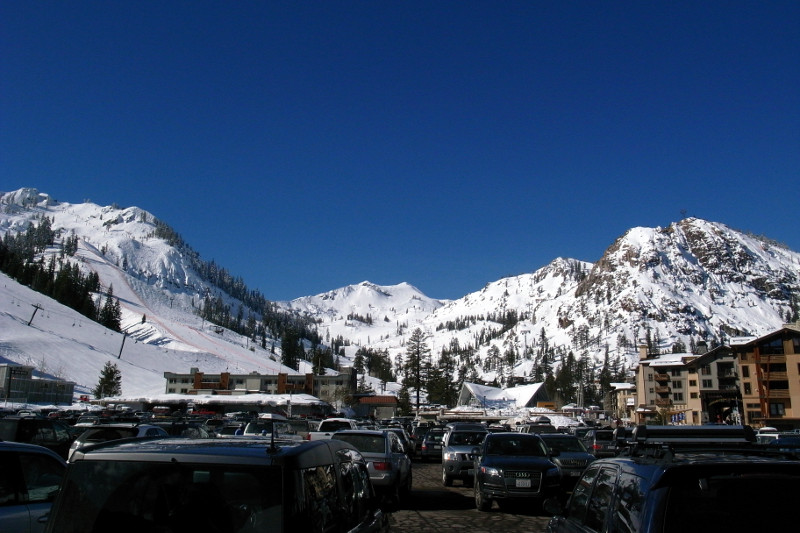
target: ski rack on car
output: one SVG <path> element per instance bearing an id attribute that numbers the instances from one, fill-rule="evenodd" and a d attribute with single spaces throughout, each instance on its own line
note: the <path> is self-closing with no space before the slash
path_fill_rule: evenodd
<path id="1" fill-rule="evenodd" d="M 677 452 L 698 452 L 745 453 L 762 452 L 762 449 L 755 447 L 756 441 L 755 431 L 749 426 L 710 425 L 706 426 L 654 426 L 640 425 L 635 428 L 629 442 L 627 455 L 634 456 L 670 459 Z"/>

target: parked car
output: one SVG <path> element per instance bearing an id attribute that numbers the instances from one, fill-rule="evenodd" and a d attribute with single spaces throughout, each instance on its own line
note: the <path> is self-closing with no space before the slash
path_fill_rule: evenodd
<path id="1" fill-rule="evenodd" d="M 616 455 L 616 442 L 614 438 L 613 430 L 609 429 L 595 429 L 593 428 L 583 436 L 583 441 L 586 446 L 588 451 L 596 457 L 612 457 Z"/>
<path id="2" fill-rule="evenodd" d="M 180 419 L 174 420 L 154 419 L 148 422 L 151 425 L 157 426 L 165 430 L 169 436 L 192 438 L 214 438 L 215 434 L 208 430 L 204 422 L 194 421 L 188 421 Z"/>
<path id="3" fill-rule="evenodd" d="M 541 502 L 547 498 L 558 495 L 561 489 L 561 474 L 559 466 L 553 460 L 559 453 L 548 448 L 540 435 L 515 432 L 500 432 L 486 435 L 474 464 L 474 494 L 476 507 L 480 511 L 489 511 L 495 499 L 501 505 L 513 500 L 528 500 L 535 499 Z"/>
<path id="4" fill-rule="evenodd" d="M 51 450 L 40 446 L 13 442 L 0 442 L 0 521 L 2 533 L 40 533 L 44 531 L 44 519 L 48 514 L 59 488 L 66 466 L 64 459 Z"/>
<path id="5" fill-rule="evenodd" d="M 67 461 L 71 457 L 75 450 L 83 446 L 114 440 L 129 438 L 156 437 L 165 437 L 169 436 L 166 430 L 160 427 L 148 424 L 126 423 L 109 423 L 107 424 L 99 424 L 85 429 L 71 445 Z"/>
<path id="6" fill-rule="evenodd" d="M 270 416 L 268 417 L 260 417 L 247 423 L 243 432 L 243 436 L 251 436 L 255 435 L 272 437 L 273 435 L 277 438 L 303 440 L 303 438 L 296 433 L 285 417 L 279 416 Z"/>
<path id="7" fill-rule="evenodd" d="M 424 461 L 432 460 L 441 461 L 442 459 L 442 446 L 445 429 L 441 427 L 435 427 L 427 429 L 428 430 L 421 439 L 419 454 L 419 457 Z"/>
<path id="8" fill-rule="evenodd" d="M 478 424 L 449 424 L 443 438 L 442 461 L 442 481 L 444 486 L 451 486 L 456 478 L 460 480 L 467 486 L 471 487 L 474 480 L 473 468 L 475 459 L 479 453 L 480 447 L 489 431 L 483 426 Z"/>
<path id="9" fill-rule="evenodd" d="M 70 446 L 74 438 L 66 424 L 59 420 L 28 417 L 8 416 L 0 420 L 0 440 L 36 444 L 52 450 L 64 459 L 68 456 Z"/>
<path id="10" fill-rule="evenodd" d="M 374 488 L 384 499 L 387 509 L 393 510 L 397 508 L 402 500 L 409 496 L 412 486 L 412 464 L 410 459 L 404 451 L 402 444 L 396 433 L 389 430 L 344 430 L 334 433 L 332 438 L 346 442 L 358 449 L 361 454 L 367 462 L 370 479 Z"/>
<path id="11" fill-rule="evenodd" d="M 595 456 L 589 453 L 582 441 L 573 435 L 556 433 L 540 435 L 550 450 L 554 450 L 559 452 L 553 460 L 560 467 L 562 475 L 562 490 L 566 493 L 571 492 L 585 468 L 595 460 Z"/>
<path id="12" fill-rule="evenodd" d="M 415 457 L 415 445 L 413 441 L 407 432 L 403 428 L 395 426 L 391 427 L 382 428 L 382 429 L 393 432 L 397 435 L 401 442 L 403 446 L 405 453 L 410 457 Z"/>
<path id="13" fill-rule="evenodd" d="M 554 498 L 545 502 L 545 510 L 555 515 L 547 525 L 551 533 L 574 532 L 619 531 L 643 533 L 783 530 L 791 520 L 790 513 L 796 502 L 796 489 L 800 484 L 800 462 L 769 454 L 755 445 L 755 434 L 749 426 L 639 426 L 634 433 L 634 443 L 626 455 L 595 460 L 584 472 L 565 508 Z"/>
<path id="14" fill-rule="evenodd" d="M 301 441 L 274 447 L 263 439 L 244 438 L 226 440 L 166 438 L 153 440 L 115 441 L 80 448 L 74 455 L 47 523 L 47 533 L 79 533 L 112 531 L 118 533 L 164 532 L 308 532 L 313 533 L 345 531 L 359 533 L 388 531 L 388 518 L 378 505 L 364 458 L 354 447 L 340 440 Z"/>

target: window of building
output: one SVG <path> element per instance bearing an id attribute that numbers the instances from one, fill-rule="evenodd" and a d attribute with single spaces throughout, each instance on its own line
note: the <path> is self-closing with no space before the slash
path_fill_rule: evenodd
<path id="1" fill-rule="evenodd" d="M 647 376 L 647 381 L 653 381 L 653 373 L 648 373 Z"/>
<path id="2" fill-rule="evenodd" d="M 697 381 L 695 380 L 690 380 L 689 382 L 689 386 L 692 387 L 698 386 L 697 385 Z"/>
<path id="3" fill-rule="evenodd" d="M 699 396 L 697 392 L 691 392 L 690 394 L 690 398 L 693 399 L 697 399 Z"/>
<path id="4" fill-rule="evenodd" d="M 682 373 L 682 371 L 680 370 L 674 369 L 670 371 L 672 377 L 680 377 Z"/>
<path id="5" fill-rule="evenodd" d="M 747 382 L 745 383 L 744 384 L 744 394 L 748 395 L 752 394 L 751 383 Z"/>
<path id="6" fill-rule="evenodd" d="M 760 411 L 747 411 L 747 416 L 748 420 L 752 421 L 754 420 L 758 420 L 762 418 L 761 413 Z"/>
<path id="7" fill-rule="evenodd" d="M 673 381 L 672 384 L 673 388 L 676 389 L 682 389 L 682 381 Z"/>
<path id="8" fill-rule="evenodd" d="M 758 403 L 747 403 L 746 406 L 749 409 L 756 409 L 760 408 L 760 404 Z"/>
<path id="9" fill-rule="evenodd" d="M 681 392 L 677 392 L 679 393 L 673 393 L 673 400 L 677 402 L 682 402 L 684 399 L 683 393 Z"/>
<path id="10" fill-rule="evenodd" d="M 763 355 L 779 355 L 784 354 L 783 340 L 779 337 L 778 337 L 770 341 L 763 343 L 759 346 L 760 353 Z"/>
<path id="11" fill-rule="evenodd" d="M 748 365 L 745 365 L 741 367 L 742 377 L 747 378 L 750 376 L 749 367 Z"/>
<path id="12" fill-rule="evenodd" d="M 793 349 L 793 353 L 796 354 L 800 354 L 800 337 L 796 336 L 792 338 Z"/>
<path id="13" fill-rule="evenodd" d="M 711 375 L 711 370 L 710 366 L 706 365 L 701 367 L 701 374 L 704 375 Z"/>
<path id="14" fill-rule="evenodd" d="M 785 403 L 774 402 L 770 404 L 770 416 L 785 416 Z"/>
<path id="15" fill-rule="evenodd" d="M 702 388 L 713 388 L 713 380 L 709 379 L 703 379 L 702 382 Z"/>
<path id="16" fill-rule="evenodd" d="M 649 394 L 652 394 L 650 395 L 654 394 L 654 388 L 650 388 L 649 390 Z"/>

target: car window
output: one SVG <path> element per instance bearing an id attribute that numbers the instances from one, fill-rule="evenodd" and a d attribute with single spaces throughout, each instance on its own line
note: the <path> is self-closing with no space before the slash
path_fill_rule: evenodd
<path id="1" fill-rule="evenodd" d="M 643 486 L 643 481 L 641 477 L 627 474 L 620 477 L 618 494 L 612 519 L 613 523 L 611 527 L 616 531 L 623 533 L 632 533 L 639 530 L 639 525 L 641 521 L 641 516 L 645 501 L 645 492 Z"/>
<path id="2" fill-rule="evenodd" d="M 353 529 L 368 518 L 372 510 L 372 494 L 368 471 L 365 464 L 344 460 L 339 464 L 344 508 L 343 520 L 348 530 Z M 337 455 L 341 458 L 344 454 L 337 451 Z"/>
<path id="3" fill-rule="evenodd" d="M 484 432 L 453 432 L 450 436 L 448 443 L 449 446 L 471 445 L 477 445 L 482 443 L 486 433 Z"/>
<path id="4" fill-rule="evenodd" d="M 668 493 L 664 525 L 664 532 L 709 531 L 761 531 L 768 527 L 787 524 L 787 514 L 797 503 L 797 487 L 800 480 L 797 471 L 784 465 L 763 465 L 756 465 L 720 467 L 704 470 L 697 468 L 690 472 L 684 472 L 680 478 L 671 482 Z M 746 494 L 746 502 L 740 499 Z"/>
<path id="5" fill-rule="evenodd" d="M 62 495 L 57 504 L 61 510 L 54 510 L 54 514 L 59 516 L 58 533 L 84 533 L 92 531 L 117 531 L 123 522 L 128 531 L 237 531 L 245 524 L 250 524 L 254 531 L 271 531 L 271 524 L 281 522 L 281 493 L 282 473 L 279 467 L 226 464 L 158 463 L 129 461 L 84 461 L 74 463 L 65 482 Z M 77 509 L 81 512 L 68 512 L 64 510 Z"/>
<path id="6" fill-rule="evenodd" d="M 542 442 L 539 438 L 506 437 L 500 438 L 491 438 L 487 443 L 487 455 L 524 456 L 546 456 L 547 454 Z"/>
<path id="7" fill-rule="evenodd" d="M 594 531 L 601 531 L 606 521 L 614 491 L 614 487 L 617 475 L 616 470 L 611 468 L 603 468 L 600 471 L 591 494 L 587 510 L 585 522 L 586 526 Z"/>
<path id="8" fill-rule="evenodd" d="M 0 506 L 16 504 L 18 499 L 16 482 L 18 478 L 18 464 L 14 452 L 4 452 L 0 454 Z"/>
<path id="9" fill-rule="evenodd" d="M 569 501 L 565 514 L 569 519 L 582 523 L 585 516 L 594 482 L 599 472 L 599 467 L 589 467 L 585 472 L 574 489 L 572 496 Z"/>
<path id="10" fill-rule="evenodd" d="M 549 448 L 562 452 L 588 452 L 585 446 L 578 438 L 562 438 L 546 438 L 545 441 Z"/>
<path id="11" fill-rule="evenodd" d="M 60 462 L 47 455 L 35 453 L 22 453 L 19 457 L 23 478 L 27 492 L 27 499 L 29 503 L 46 502 L 52 502 L 59 488 L 65 468 Z"/>
<path id="12" fill-rule="evenodd" d="M 360 451 L 366 453 L 385 453 L 385 440 L 383 436 L 377 435 L 343 434 L 339 434 L 335 436 L 337 440 L 341 440 L 347 442 Z"/>

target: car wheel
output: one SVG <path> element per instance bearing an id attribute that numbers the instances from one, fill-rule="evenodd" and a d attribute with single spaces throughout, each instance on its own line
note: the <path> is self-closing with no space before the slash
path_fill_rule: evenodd
<path id="1" fill-rule="evenodd" d="M 442 469 L 442 481 L 443 485 L 447 487 L 452 486 L 453 482 L 452 477 L 448 476 L 444 467 Z"/>
<path id="2" fill-rule="evenodd" d="M 479 484 L 477 482 L 475 485 L 475 501 L 476 507 L 479 511 L 486 512 L 490 510 L 492 505 L 491 499 L 486 497 L 482 492 Z"/>

